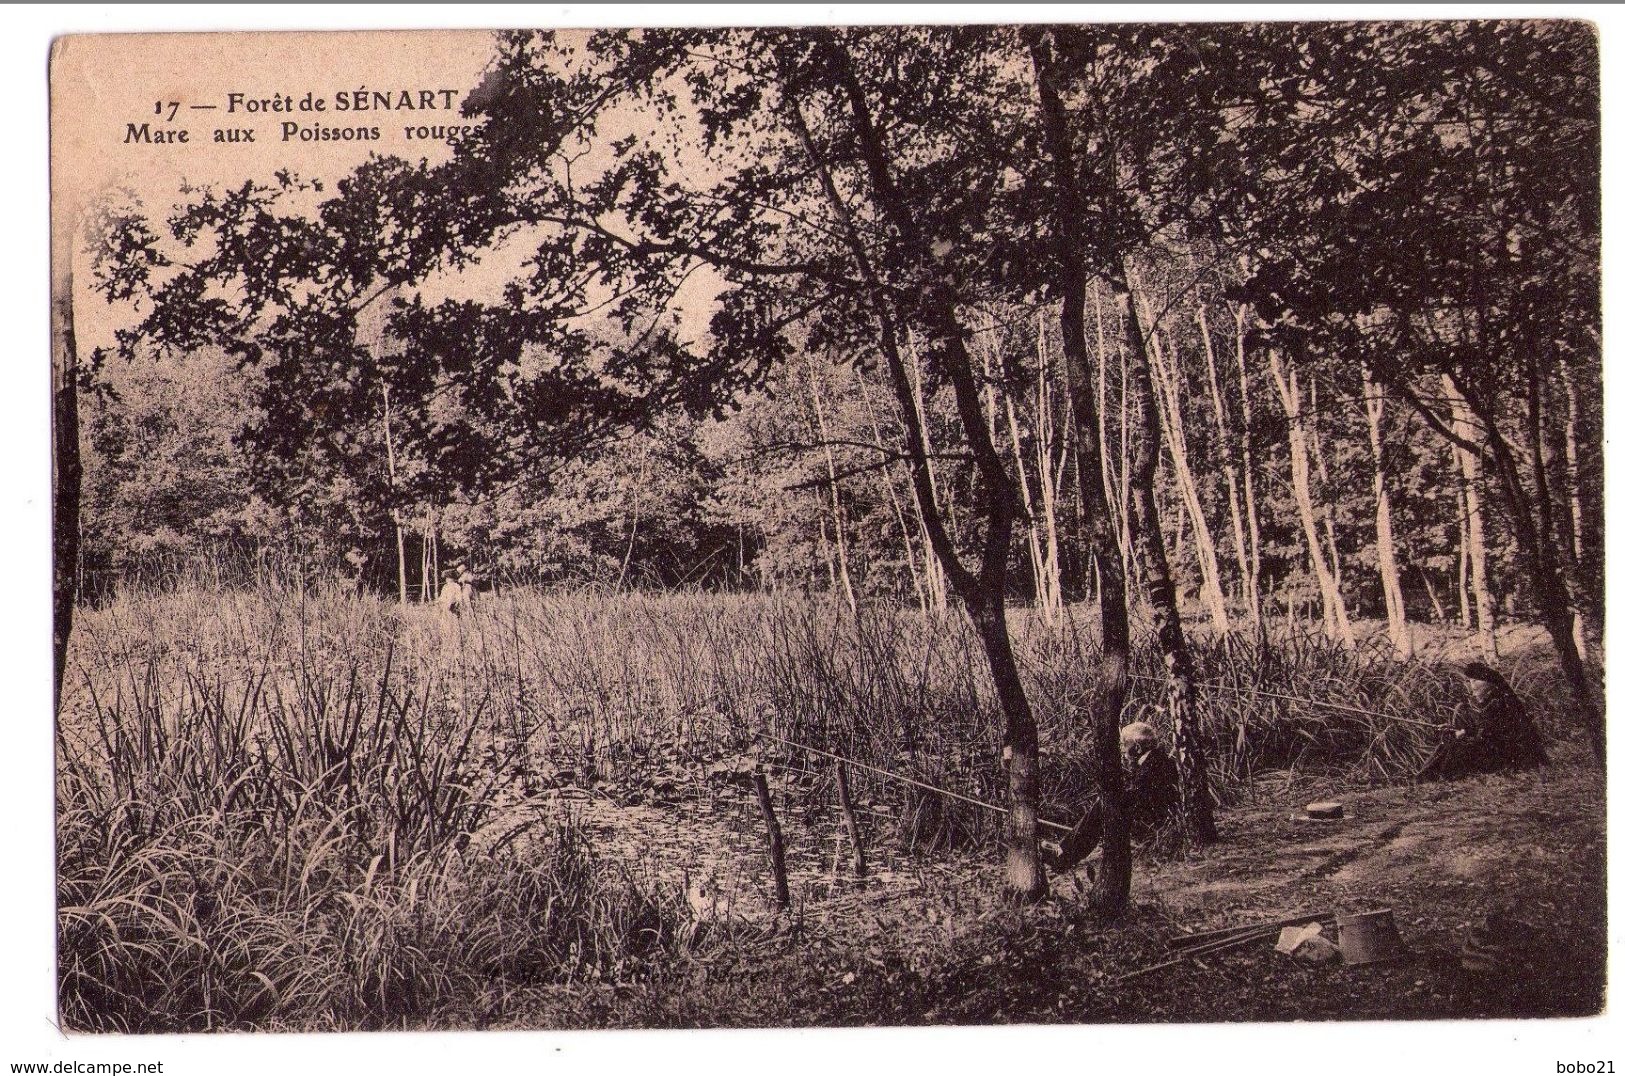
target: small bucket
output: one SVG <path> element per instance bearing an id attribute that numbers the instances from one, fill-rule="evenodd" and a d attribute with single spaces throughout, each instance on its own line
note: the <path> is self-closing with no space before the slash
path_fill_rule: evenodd
<path id="1" fill-rule="evenodd" d="M 1337 918 L 1339 948 L 1345 965 L 1359 965 L 1391 961 L 1404 958 L 1406 951 L 1393 920 L 1391 908 L 1355 914 L 1339 914 Z"/>

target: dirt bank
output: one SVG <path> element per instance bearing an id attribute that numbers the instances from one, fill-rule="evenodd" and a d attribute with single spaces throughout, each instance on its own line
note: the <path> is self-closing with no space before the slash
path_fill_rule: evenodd
<path id="1" fill-rule="evenodd" d="M 1224 843 L 1198 855 L 1137 864 L 1134 914 L 1112 928 L 1093 920 L 1080 901 L 1082 877 L 1058 879 L 1055 899 L 1010 921 L 996 901 L 996 879 L 980 856 L 924 864 L 912 879 L 836 889 L 775 927 L 762 924 L 712 945 L 660 980 L 631 988 L 541 991 L 517 1004 L 501 1022 L 512 1027 L 587 1023 L 612 1026 L 815 1025 L 1013 1022 L 1258 1021 L 1588 1015 L 1602 1007 L 1606 945 L 1604 805 L 1601 774 L 1572 757 L 1544 772 L 1484 777 L 1446 785 L 1365 788 L 1277 787 L 1224 815 Z M 1358 968 L 1298 966 L 1260 946 L 1113 986 L 1114 978 L 1167 958 L 1166 939 L 1178 931 L 1281 917 L 1303 909 L 1363 910 L 1391 906 L 1411 955 L 1399 963 Z M 1469 924 L 1493 910 L 1502 910 L 1530 927 L 1498 972 L 1477 974 L 1462 970 L 1459 954 Z M 1309 822 L 1294 818 L 1304 801 L 1333 791 L 1347 808 L 1341 822 Z"/>

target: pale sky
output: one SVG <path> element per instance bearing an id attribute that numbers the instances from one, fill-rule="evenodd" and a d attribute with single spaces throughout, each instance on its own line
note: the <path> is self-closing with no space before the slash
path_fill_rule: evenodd
<path id="1" fill-rule="evenodd" d="M 59 228 L 87 200 L 110 188 L 129 188 L 160 218 L 178 199 L 181 185 L 265 180 L 284 167 L 303 176 L 333 180 L 347 173 L 373 153 L 439 161 L 448 154 L 444 143 L 408 140 L 404 125 L 459 123 L 462 97 L 476 84 L 492 52 L 492 34 L 482 31 L 366 32 L 69 36 L 58 40 L 51 71 L 53 225 Z M 110 343 L 114 322 L 127 318 L 88 291 L 88 266 L 82 255 L 76 262 L 76 323 L 82 351 Z M 402 90 L 413 104 L 446 102 L 443 90 L 455 91 L 452 110 L 338 111 L 339 94 L 385 92 L 398 104 Z M 283 122 L 330 127 L 378 126 L 379 141 L 283 140 Z M 190 141 L 158 144 L 125 141 L 130 123 L 158 132 L 186 131 Z M 214 130 L 242 127 L 256 131 L 251 144 L 215 144 Z M 295 111 L 247 113 L 247 100 L 270 101 L 286 94 Z M 306 94 L 327 100 L 327 112 L 299 111 Z M 242 94 L 240 108 L 231 112 L 232 94 Z M 180 103 L 171 120 L 169 102 Z"/>
<path id="2" fill-rule="evenodd" d="M 267 181 L 283 168 L 304 177 L 335 181 L 374 154 L 435 162 L 450 155 L 445 142 L 414 138 L 404 128 L 464 123 L 459 108 L 492 57 L 495 36 L 489 31 L 363 31 L 315 33 L 104 35 L 63 37 L 55 50 L 51 72 L 53 224 L 59 228 L 102 192 L 127 188 L 142 200 L 149 216 L 161 221 L 179 200 L 182 185 Z M 90 290 L 90 262 L 81 251 L 75 262 L 75 318 L 80 353 L 113 344 L 113 331 L 133 319 L 128 307 L 111 307 Z M 430 279 L 424 290 L 427 298 L 495 296 L 531 251 L 515 242 L 455 278 Z M 673 304 L 686 338 L 702 335 L 721 279 L 703 266 L 686 281 Z M 376 127 L 378 140 L 288 137 L 288 122 L 299 130 Z M 252 129 L 253 141 L 218 142 L 216 130 Z M 357 97 L 375 107 L 381 94 L 393 108 L 356 110 Z M 153 142 L 182 131 L 189 140 Z M 676 130 L 663 132 L 671 140 L 683 137 Z"/>

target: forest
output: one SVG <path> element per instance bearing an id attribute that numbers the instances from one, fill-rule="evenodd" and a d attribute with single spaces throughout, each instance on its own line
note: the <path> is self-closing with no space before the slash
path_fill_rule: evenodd
<path id="1" fill-rule="evenodd" d="M 62 806 L 94 816 L 163 792 L 124 844 L 64 825 L 80 874 L 63 897 L 84 963 L 62 973 L 76 1021 L 102 1027 L 469 1025 L 467 984 L 421 994 L 380 974 L 317 1002 L 249 955 L 240 931 L 197 911 L 200 862 L 136 885 L 138 847 L 184 829 L 214 851 L 298 857 L 346 841 L 345 867 L 304 869 L 404 931 L 383 889 L 479 846 L 510 791 L 497 772 L 569 787 L 598 771 L 623 808 L 670 797 L 671 773 L 768 772 L 792 817 L 834 811 L 828 758 L 856 765 L 875 804 L 871 856 L 999 856 L 1000 930 L 1060 903 L 1140 958 L 1147 922 L 1137 871 L 1240 853 L 1234 814 L 1301 773 L 1333 792 L 1404 784 L 1465 698 L 1451 670 L 1469 658 L 1497 667 L 1527 696 L 1567 783 L 1555 795 L 1601 810 L 1603 518 L 1598 69 L 1592 28 L 1560 21 L 631 30 L 498 33 L 483 78 L 460 96 L 465 133 L 434 160 L 375 155 L 337 182 L 285 172 L 151 198 L 104 191 L 64 239 L 56 280 L 57 671 L 63 730 Z M 527 960 L 653 983 L 660 952 L 705 948 L 665 927 L 660 883 L 627 899 L 560 824 L 542 852 L 506 837 L 505 849 L 584 901 L 575 947 Z M 201 994 L 153 995 L 201 956 L 126 954 L 93 909 L 129 883 L 211 940 Z M 1177 823 L 1151 852 L 1130 841 L 1118 729 L 1134 719 L 1155 725 L 1178 769 Z M 576 997 L 564 1017 L 524 992 L 543 974 L 497 953 L 474 975 L 510 983 L 498 1021 L 725 1023 L 724 1007 L 632 1015 Z M 1045 827 L 1099 799 L 1103 854 L 1067 899 L 1044 863 Z M 768 1008 L 740 1021 L 932 1020 L 925 988 L 916 1009 Z M 965 978 L 963 1019 L 1096 1018 L 1022 1007 Z M 327 829 L 282 802 L 277 773 L 336 805 Z M 80 352 L 74 327 L 92 302 L 117 326 L 110 344 Z M 370 742 L 378 787 L 322 765 Z M 438 602 L 453 577 L 476 591 L 460 616 Z M 1586 1008 L 1536 991 L 1515 1014 Z M 196 760 L 169 758 L 152 738 L 197 738 Z M 1409 1014 L 1368 982 L 1365 1015 Z M 508 874 L 502 914 L 535 914 Z M 212 881 L 263 904 L 267 880 Z M 1414 1015 L 1469 1015 L 1457 994 Z M 392 775 L 414 735 L 415 776 Z"/>

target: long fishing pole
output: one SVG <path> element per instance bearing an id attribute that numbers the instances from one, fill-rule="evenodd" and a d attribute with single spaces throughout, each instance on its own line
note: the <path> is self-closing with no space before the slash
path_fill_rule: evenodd
<path id="1" fill-rule="evenodd" d="M 1009 809 L 966 795 L 958 793 L 845 757 L 833 752 L 798 743 L 762 730 L 758 735 L 785 745 L 816 754 L 904 783 L 1001 814 L 1009 814 Z M 1070 833 L 1073 827 L 1039 818 L 1038 824 L 1062 833 Z"/>

